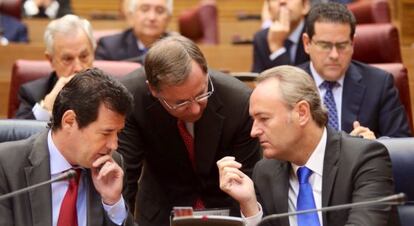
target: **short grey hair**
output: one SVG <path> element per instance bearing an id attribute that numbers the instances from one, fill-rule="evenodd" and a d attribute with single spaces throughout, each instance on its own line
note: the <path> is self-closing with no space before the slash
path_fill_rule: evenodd
<path id="1" fill-rule="evenodd" d="M 310 112 L 313 119 L 319 127 L 323 127 L 326 125 L 328 118 L 327 112 L 325 108 L 322 104 L 318 89 L 314 81 L 309 74 L 308 74 L 303 70 L 297 67 L 286 65 L 282 66 L 278 66 L 267 70 L 261 73 L 257 79 L 258 85 L 262 82 L 272 78 L 278 80 L 280 93 L 283 99 L 286 103 L 289 109 L 293 109 L 296 103 L 303 100 L 309 103 L 310 108 Z"/>
<path id="2" fill-rule="evenodd" d="M 54 41 L 56 34 L 65 34 L 63 35 L 76 33 L 82 30 L 86 34 L 89 41 L 94 51 L 96 47 L 96 42 L 93 36 L 93 30 L 91 25 L 89 21 L 78 16 L 69 14 L 57 19 L 51 21 L 47 26 L 44 35 L 44 39 L 46 50 L 49 54 L 53 55 L 54 50 L 53 49 Z"/>
<path id="3" fill-rule="evenodd" d="M 137 5 L 140 0 L 126 0 L 129 1 L 128 4 L 128 10 L 130 13 L 134 13 L 136 10 Z M 167 11 L 169 14 L 170 15 L 174 14 L 173 13 L 173 0 L 164 0 L 166 1 Z"/>

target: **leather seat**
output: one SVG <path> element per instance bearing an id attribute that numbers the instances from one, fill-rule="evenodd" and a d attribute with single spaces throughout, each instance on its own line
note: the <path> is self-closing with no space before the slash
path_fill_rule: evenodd
<path id="1" fill-rule="evenodd" d="M 357 22 L 357 24 L 378 23 L 391 23 L 391 17 L 390 8 L 388 0 L 360 0 L 348 4 L 347 6 L 349 10 L 353 12 Z"/>
<path id="2" fill-rule="evenodd" d="M 3 119 L 1 120 L 0 121 L 0 143 L 2 142 L 13 141 L 24 139 L 29 137 L 34 134 L 38 133 L 47 129 L 47 121 L 30 120 L 8 119 Z"/>
<path id="3" fill-rule="evenodd" d="M 21 19 L 21 18 L 22 0 L 0 0 L 0 13 L 3 13 L 12 16 L 16 18 Z"/>

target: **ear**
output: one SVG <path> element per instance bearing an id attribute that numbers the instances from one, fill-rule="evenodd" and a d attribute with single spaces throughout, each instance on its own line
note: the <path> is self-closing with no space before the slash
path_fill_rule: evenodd
<path id="1" fill-rule="evenodd" d="M 45 57 L 49 62 L 52 66 L 53 64 L 53 57 L 50 53 L 46 52 L 45 53 Z"/>
<path id="2" fill-rule="evenodd" d="M 309 121 L 311 118 L 309 102 L 302 100 L 296 104 L 295 109 L 296 112 L 298 117 L 298 122 L 301 127 L 305 126 Z"/>
<path id="3" fill-rule="evenodd" d="M 302 40 L 305 52 L 309 55 L 310 41 L 311 43 L 311 41 L 307 33 L 303 33 L 302 38 Z"/>
<path id="4" fill-rule="evenodd" d="M 61 126 L 62 130 L 69 130 L 73 128 L 78 128 L 77 122 L 76 119 L 76 115 L 74 111 L 72 110 L 67 110 L 63 115 L 61 121 Z"/>
<path id="5" fill-rule="evenodd" d="M 310 0 L 304 0 L 303 4 L 304 4 L 303 10 L 302 11 L 302 15 L 306 16 L 309 12 L 311 7 L 311 5 Z"/>
<path id="6" fill-rule="evenodd" d="M 157 98 L 158 97 L 158 93 L 155 87 L 151 85 L 148 81 L 147 79 L 146 82 L 146 83 L 153 97 Z"/>

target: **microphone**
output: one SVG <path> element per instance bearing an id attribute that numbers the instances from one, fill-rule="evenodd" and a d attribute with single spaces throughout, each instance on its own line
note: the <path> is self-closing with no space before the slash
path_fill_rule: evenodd
<path id="1" fill-rule="evenodd" d="M 276 219 L 284 217 L 288 217 L 293 215 L 306 214 L 306 213 L 319 212 L 317 211 L 323 212 L 341 210 L 351 208 L 359 208 L 371 206 L 382 205 L 404 205 L 406 201 L 406 195 L 403 193 L 400 193 L 396 194 L 368 201 L 364 201 L 353 203 L 324 207 L 316 209 L 311 209 L 291 212 L 278 214 L 272 214 L 267 216 L 262 219 L 258 225 L 260 225 L 266 222 Z"/>
<path id="2" fill-rule="evenodd" d="M 76 177 L 77 174 L 75 170 L 71 169 L 67 171 L 60 174 L 60 175 L 53 179 L 36 184 L 33 185 L 28 187 L 17 190 L 0 196 L 0 201 L 4 200 L 17 195 L 31 190 L 42 186 L 50 184 L 56 182 L 61 181 L 68 180 L 72 178 Z"/>

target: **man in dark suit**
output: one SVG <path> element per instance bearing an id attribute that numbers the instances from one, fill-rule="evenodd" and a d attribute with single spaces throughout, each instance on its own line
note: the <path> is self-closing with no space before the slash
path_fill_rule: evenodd
<path id="1" fill-rule="evenodd" d="M 125 87 L 98 69 L 94 68 L 78 73 L 70 82 L 66 84 L 58 95 L 53 110 L 53 119 L 50 130 L 41 133 L 24 140 L 4 143 L 0 144 L 0 196 L 35 184 L 55 178 L 70 169 L 77 171 L 76 177 L 66 181 L 56 182 L 51 185 L 46 185 L 28 192 L 0 201 L 0 225 L 30 226 L 35 225 L 77 225 L 82 226 L 91 225 L 134 225 L 132 215 L 128 213 L 124 199 L 122 195 L 124 171 L 121 167 L 122 159 L 120 155 L 113 153 L 117 146 L 117 135 L 124 126 L 126 114 L 131 110 L 132 102 L 132 97 Z"/>
<path id="2" fill-rule="evenodd" d="M 30 17 L 46 17 L 52 19 L 59 18 L 64 16 L 68 14 L 72 14 L 71 4 L 71 0 L 24 0 L 23 7 L 22 6 L 23 13 L 25 16 Z"/>
<path id="3" fill-rule="evenodd" d="M 230 197 L 219 189 L 218 180 L 218 172 L 214 162 L 227 155 L 234 155 L 243 165 L 244 172 L 250 174 L 253 166 L 261 157 L 258 141 L 249 136 L 252 121 L 248 115 L 248 101 L 251 91 L 245 84 L 230 76 L 214 71 L 208 71 L 204 56 L 196 44 L 184 37 L 167 37 L 155 43 L 146 56 L 145 71 L 140 69 L 125 78 L 123 82 L 132 93 L 135 101 L 133 112 L 127 117 L 126 125 L 120 136 L 119 152 L 125 157 L 129 189 L 126 196 L 132 206 L 138 190 L 135 213 L 140 226 L 156 225 L 160 226 L 169 225 L 169 216 L 173 206 L 192 206 L 196 209 L 213 208 L 230 208 L 233 203 Z"/>
<path id="4" fill-rule="evenodd" d="M 327 120 L 327 112 L 322 106 L 317 88 L 309 75 L 301 69 L 290 66 L 279 66 L 263 72 L 259 77 L 258 83 L 250 98 L 250 114 L 254 120 L 251 135 L 259 139 L 263 149 L 263 154 L 266 158 L 257 163 L 253 172 L 253 181 L 238 169 L 242 165 L 229 156 L 224 158 L 217 162 L 220 174 L 220 187 L 240 203 L 240 208 L 248 226 L 257 224 L 264 215 L 319 208 L 329 206 L 369 200 L 393 194 L 394 190 L 390 158 L 385 147 L 377 142 L 350 136 L 342 132 L 338 132 L 326 126 Z M 276 219 L 269 222 L 269 225 L 314 226 L 373 225 L 379 226 L 392 225 L 399 225 L 396 210 L 388 206 L 374 206 L 357 209 L 352 208 L 344 211 L 318 212 Z"/>
<path id="5" fill-rule="evenodd" d="M 312 8 L 307 18 L 308 27 L 303 37 L 305 50 L 310 56 L 311 62 L 300 66 L 313 76 L 326 105 L 328 95 L 332 94 L 333 98 L 334 110 L 329 112 L 329 122 L 332 127 L 349 133 L 353 135 L 359 135 L 369 138 L 373 138 L 382 136 L 397 137 L 411 136 L 411 133 L 407 116 L 399 98 L 397 89 L 394 85 L 392 75 L 384 71 L 356 61 L 352 61 L 353 47 L 352 43 L 355 31 L 355 19 L 351 12 L 343 4 L 330 2 L 318 5 Z M 338 123 L 334 126 L 331 119 L 335 119 Z M 330 83 L 333 87 L 326 87 Z"/>
<path id="6" fill-rule="evenodd" d="M 96 59 L 103 60 L 114 60 L 112 61 L 124 60 L 137 62 L 142 64 L 146 53 L 152 44 L 160 38 L 167 36 L 166 30 L 172 14 L 173 0 L 129 0 L 127 11 L 127 18 L 132 27 L 121 33 L 101 38 L 98 42 L 97 48 L 95 54 Z"/>
<path id="7" fill-rule="evenodd" d="M 267 4 L 269 8 L 270 15 L 272 18 L 272 22 L 269 28 L 260 31 L 255 34 L 253 42 L 253 61 L 252 72 L 261 72 L 269 68 L 280 65 L 297 65 L 309 60 L 309 56 L 304 51 L 301 40 L 305 27 L 305 15 L 308 13 L 310 6 L 309 0 L 283 0 L 275 1 L 269 0 Z"/>
<path id="8" fill-rule="evenodd" d="M 0 39 L 2 38 L 6 38 L 7 42 L 28 42 L 27 29 L 27 27 L 17 19 L 11 16 L 10 16 L 0 13 Z M 2 43 L 3 41 L 4 40 L 0 40 Z M 1 42 L 0 45 L 2 44 Z"/>
<path id="9" fill-rule="evenodd" d="M 19 96 L 20 104 L 15 117 L 25 119 L 33 119 L 49 121 L 54 101 L 61 88 L 72 78 L 73 74 L 92 66 L 94 58 L 93 52 L 96 44 L 94 40 L 90 23 L 86 20 L 74 15 L 67 15 L 49 23 L 45 32 L 45 41 L 46 49 L 45 54 L 52 67 L 53 71 L 49 76 L 32 81 L 22 85 L 19 90 Z"/>

